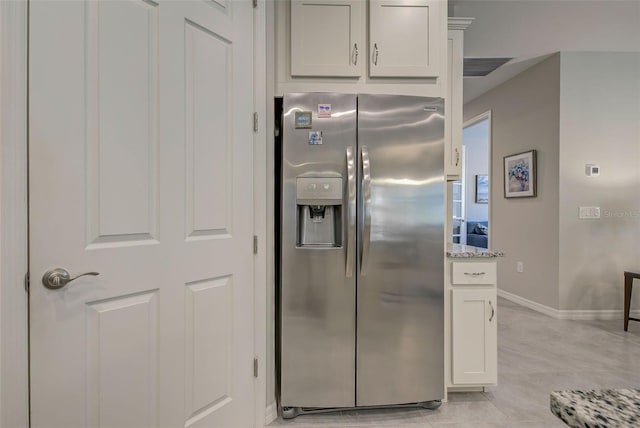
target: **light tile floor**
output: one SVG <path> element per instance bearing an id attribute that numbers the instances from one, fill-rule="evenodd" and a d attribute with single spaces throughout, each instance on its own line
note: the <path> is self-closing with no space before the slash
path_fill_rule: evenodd
<path id="1" fill-rule="evenodd" d="M 358 410 L 327 414 L 305 415 L 289 420 L 278 419 L 270 425 L 274 427 L 309 428 L 325 427 L 338 428 L 346 427 L 443 428 L 536 428 L 565 427 L 563 423 L 549 412 L 549 395 L 552 390 L 640 387 L 640 322 L 630 322 L 628 333 L 623 331 L 622 320 L 610 321 L 579 321 L 557 320 L 499 298 L 498 307 L 498 386 L 487 388 L 485 392 L 449 394 L 449 401 L 436 410 L 411 409 Z"/>

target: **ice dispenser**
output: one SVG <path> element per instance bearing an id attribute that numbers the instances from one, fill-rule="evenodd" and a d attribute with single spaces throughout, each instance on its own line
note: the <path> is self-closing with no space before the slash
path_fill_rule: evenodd
<path id="1" fill-rule="evenodd" d="M 297 246 L 302 247 L 340 247 L 342 243 L 342 206 L 343 202 L 342 193 L 342 177 L 297 177 L 296 182 L 297 190 L 296 194 L 297 204 Z"/>

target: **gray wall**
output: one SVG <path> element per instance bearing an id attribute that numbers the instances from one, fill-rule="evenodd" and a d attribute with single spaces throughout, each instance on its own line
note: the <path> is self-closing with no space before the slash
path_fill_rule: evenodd
<path id="1" fill-rule="evenodd" d="M 559 84 L 560 56 L 556 54 L 474 100 L 464 106 L 464 119 L 468 120 L 488 110 L 492 110 L 492 136 L 490 184 L 491 188 L 491 247 L 505 252 L 505 257 L 498 260 L 498 288 L 553 308 L 559 308 L 558 278 L 559 270 L 559 181 Z M 538 150 L 538 196 L 534 198 L 505 199 L 503 195 L 503 157 L 532 149 Z M 524 273 L 516 273 L 516 261 L 524 262 Z"/>
<path id="2" fill-rule="evenodd" d="M 487 221 L 489 215 L 488 208 L 489 204 L 479 204 L 475 202 L 475 175 L 488 175 L 489 165 L 489 147 L 488 143 L 489 131 L 489 124 L 488 120 L 482 120 L 464 129 L 463 134 L 463 144 L 465 147 L 465 175 L 466 198 L 465 202 L 466 210 L 466 219 L 470 221 Z"/>
<path id="3" fill-rule="evenodd" d="M 561 53 L 560 125 L 560 237 L 560 309 L 622 309 L 622 279 L 624 270 L 640 271 L 640 53 L 566 53 Z M 602 218 L 598 220 L 578 219 L 579 206 L 600 206 Z M 596 178 L 587 178 L 584 171 L 586 163 L 599 164 L 602 173 Z M 632 308 L 640 309 L 640 292 L 636 292 Z"/>
<path id="4" fill-rule="evenodd" d="M 640 270 L 640 53 L 565 52 L 554 55 L 464 106 L 465 120 L 492 109 L 492 125 L 491 218 L 492 248 L 506 251 L 506 257 L 499 262 L 498 288 L 558 310 L 621 311 L 623 301 L 622 286 L 623 270 Z M 503 198 L 503 156 L 531 149 L 538 150 L 538 194 L 536 198 L 517 200 Z M 592 220 L 578 219 L 579 206 L 599 206 L 602 218 Z M 585 164 L 598 164 L 602 171 L 598 178 L 590 178 L 585 175 Z M 640 309 L 640 293 L 635 293 L 632 309 Z M 524 261 L 524 273 L 516 273 L 515 261 Z"/>

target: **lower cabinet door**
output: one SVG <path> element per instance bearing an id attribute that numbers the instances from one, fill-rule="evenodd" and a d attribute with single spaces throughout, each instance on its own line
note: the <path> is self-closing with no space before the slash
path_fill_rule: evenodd
<path id="1" fill-rule="evenodd" d="M 452 290 L 452 381 L 454 385 L 491 385 L 497 383 L 497 319 L 496 288 L 480 288 L 476 289 L 462 288 Z"/>

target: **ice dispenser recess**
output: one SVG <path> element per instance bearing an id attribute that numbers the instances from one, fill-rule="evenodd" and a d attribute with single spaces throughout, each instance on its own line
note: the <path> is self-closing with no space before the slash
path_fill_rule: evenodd
<path id="1" fill-rule="evenodd" d="M 343 187 L 341 177 L 297 177 L 296 182 L 297 224 L 297 247 L 342 247 L 342 209 L 343 199 L 342 195 Z"/>

